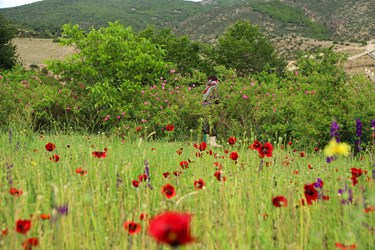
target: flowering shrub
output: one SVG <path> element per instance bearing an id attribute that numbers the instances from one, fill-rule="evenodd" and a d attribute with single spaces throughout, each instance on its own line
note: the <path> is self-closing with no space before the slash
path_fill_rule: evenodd
<path id="1" fill-rule="evenodd" d="M 157 80 L 144 85 L 132 93 L 130 102 L 126 104 L 113 102 L 112 107 L 98 106 L 92 91 L 90 95 L 84 82 L 69 81 L 64 83 L 34 71 L 26 71 L 19 69 L 1 73 L 0 86 L 1 95 L 0 104 L 4 108 L 0 110 L 0 128 L 7 130 L 11 124 L 45 131 L 63 130 L 90 131 L 88 132 L 109 131 L 125 139 L 134 140 L 140 137 L 147 138 L 151 133 L 154 139 L 177 140 L 187 140 L 194 136 L 202 137 L 201 128 L 203 120 L 208 120 L 215 124 L 219 139 L 225 140 L 231 136 L 238 137 L 244 134 L 252 140 L 258 138 L 262 141 L 277 141 L 281 138 L 284 144 L 291 139 L 301 145 L 322 148 L 330 135 L 329 127 L 334 119 L 343 130 L 341 137 L 343 141 L 356 142 L 355 148 L 358 152 L 374 139 L 369 122 L 375 118 L 375 93 L 373 83 L 361 76 L 347 77 L 344 71 L 338 67 L 331 70 L 318 71 L 323 67 L 318 65 L 315 70 L 312 63 L 310 69 L 287 73 L 283 77 L 264 72 L 250 77 L 237 77 L 236 71 L 222 67 L 214 67 L 219 81 L 220 104 L 209 106 L 202 106 L 202 93 L 206 79 L 201 72 L 195 71 L 189 75 L 183 74 L 172 68 Z M 169 123 L 175 128 L 172 132 L 167 130 Z M 108 97 L 117 99 L 108 91 Z M 105 98 L 100 92 L 101 99 Z"/>

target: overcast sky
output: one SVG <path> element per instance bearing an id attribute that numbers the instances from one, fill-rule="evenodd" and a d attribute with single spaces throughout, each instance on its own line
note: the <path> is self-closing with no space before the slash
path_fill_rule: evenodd
<path id="1" fill-rule="evenodd" d="M 40 0 L 0 0 L 0 8 L 14 7 L 31 3 L 39 1 L 42 1 Z M 199 2 L 203 0 L 186 0 L 184 1 L 188 1 Z"/>
<path id="2" fill-rule="evenodd" d="M 14 7 L 31 3 L 39 1 L 42 1 L 40 0 L 0 0 L 0 8 Z"/>

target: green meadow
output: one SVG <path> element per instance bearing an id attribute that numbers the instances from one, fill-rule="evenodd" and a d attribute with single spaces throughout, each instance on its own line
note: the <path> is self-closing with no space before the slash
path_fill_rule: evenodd
<path id="1" fill-rule="evenodd" d="M 204 151 L 194 146 L 199 138 L 184 142 L 155 142 L 152 137 L 123 142 L 119 138 L 102 134 L 94 135 L 32 134 L 21 130 L 2 134 L 0 145 L 1 149 L 0 186 L 0 228 L 2 232 L 0 243 L 2 249 L 20 249 L 26 238 L 37 237 L 39 242 L 35 249 L 170 249 L 168 245 L 159 244 L 148 233 L 149 222 L 152 217 L 166 211 L 172 211 L 191 214 L 191 235 L 195 239 L 186 246 L 180 245 L 183 249 L 371 249 L 374 245 L 374 184 L 371 166 L 374 161 L 374 147 L 370 148 L 355 157 L 338 156 L 336 160 L 328 164 L 322 149 L 306 149 L 302 152 L 299 142 L 274 141 L 272 156 L 261 159 L 257 151 L 249 148 L 255 138 L 238 137 L 233 145 L 228 144 L 227 138 L 221 138 L 222 148 L 208 146 Z M 318 191 L 330 198 L 314 200 L 311 205 L 307 204 L 303 185 L 317 182 L 318 177 L 325 184 Z M 16 220 L 31 220 L 31 228 L 24 234 L 15 230 Z M 131 221 L 140 225 L 141 230 L 133 235 L 123 227 L 125 221 Z M 163 185 L 170 183 L 175 189 L 175 196 L 168 198 L 161 192 Z M 145 172 L 145 163 L 149 169 L 147 178 L 136 187 L 131 183 Z M 351 168 L 363 169 L 363 173 L 353 185 Z M 273 204 L 272 199 L 282 195 L 288 202 L 279 207 Z M 195 188 L 194 181 L 204 179 L 204 187 L 200 189 Z M 105 158 L 97 158 L 92 154 L 97 151 L 106 152 Z M 53 143 L 56 147 L 51 151 L 46 150 L 46 143 Z M 238 159 L 234 160 L 229 157 L 232 152 L 238 152 Z M 10 195 L 11 186 L 21 192 Z M 221 174 L 221 180 L 214 176 L 218 170 Z M 59 155 L 59 160 L 54 162 L 52 155 Z M 181 167 L 181 161 L 186 161 L 188 166 Z M 41 215 L 50 215 L 49 219 L 42 219 Z M 346 190 L 340 196 L 338 189 Z M 67 211 L 60 211 L 64 205 Z M 167 171 L 170 175 L 165 177 Z"/>
<path id="2" fill-rule="evenodd" d="M 64 59 L 47 62 L 47 69 L 34 64 L 29 71 L 19 65 L 0 72 L 0 249 L 65 249 L 69 250 L 134 249 L 171 249 L 265 250 L 280 249 L 295 250 L 374 249 L 375 173 L 375 94 L 373 82 L 363 74 L 351 75 L 344 70 L 345 56 L 328 47 L 302 53 L 296 60 L 294 69 L 286 70 L 281 59 L 256 27 L 244 22 L 238 23 L 221 37 L 215 47 L 202 46 L 183 37 L 176 37 L 168 31 L 155 33 L 151 28 L 138 34 L 116 22 L 98 30 L 84 31 L 77 25 L 64 25 L 60 44 L 74 47 L 77 52 Z M 217 140 L 202 134 L 207 124 L 218 133 Z M 215 96 L 214 101 L 207 97 L 208 92 Z M 215 147 L 215 140 L 222 147 Z"/>

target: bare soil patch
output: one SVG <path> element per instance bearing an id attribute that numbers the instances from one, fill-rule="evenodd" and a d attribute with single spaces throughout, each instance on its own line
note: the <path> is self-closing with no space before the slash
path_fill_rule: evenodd
<path id="1" fill-rule="evenodd" d="M 12 41 L 17 47 L 17 52 L 22 64 L 26 67 L 32 65 L 45 66 L 45 61 L 53 59 L 62 59 L 69 55 L 73 54 L 75 52 L 73 47 L 62 46 L 51 39 L 26 38 L 16 38 Z"/>

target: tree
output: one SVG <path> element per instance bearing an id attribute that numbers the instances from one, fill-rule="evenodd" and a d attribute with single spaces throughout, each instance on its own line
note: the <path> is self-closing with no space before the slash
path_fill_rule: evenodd
<path id="1" fill-rule="evenodd" d="M 165 63 L 163 59 L 165 55 L 165 51 L 158 45 L 151 42 L 147 39 L 136 36 L 130 27 L 126 28 L 116 21 L 115 23 L 109 23 L 108 27 L 101 28 L 97 30 L 93 29 L 88 33 L 84 31 L 77 25 L 67 24 L 63 26 L 61 44 L 68 46 L 74 46 L 77 52 L 63 61 L 54 60 L 48 63 L 50 70 L 66 79 L 72 79 L 85 82 L 89 87 L 92 96 L 95 100 L 98 107 L 108 107 L 114 109 L 118 109 L 125 110 L 131 106 L 133 95 L 135 91 L 139 90 L 142 83 L 152 82 L 158 79 L 165 69 Z"/>
<path id="2" fill-rule="evenodd" d="M 219 39 L 216 47 L 217 63 L 226 66 L 226 67 L 236 69 L 239 75 L 242 76 L 260 72 L 267 69 L 272 69 L 278 72 L 282 72 L 285 65 L 284 60 L 278 57 L 273 46 L 259 30 L 257 26 L 251 25 L 249 22 L 241 21 L 235 24 L 226 31 Z"/>
<path id="3" fill-rule="evenodd" d="M 14 26 L 2 16 L 0 14 L 0 69 L 4 69 L 7 70 L 12 68 L 17 64 L 16 46 L 12 44 L 12 40 L 16 35 L 16 30 Z"/>
<path id="4" fill-rule="evenodd" d="M 159 44 L 162 48 L 166 50 L 166 54 L 163 61 L 175 63 L 180 73 L 190 73 L 195 70 L 205 71 L 207 66 L 201 56 L 203 45 L 198 42 L 189 40 L 188 36 L 178 36 L 172 33 L 171 29 L 164 29 L 160 31 L 156 32 L 153 27 L 148 27 L 139 33 L 139 37 L 144 37 L 151 40 L 154 43 Z"/>

